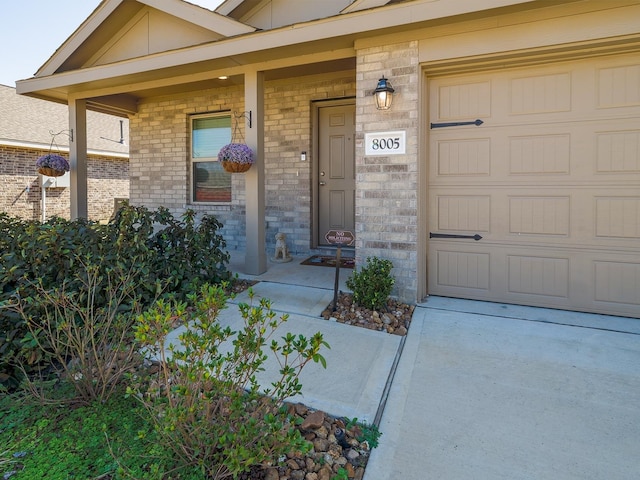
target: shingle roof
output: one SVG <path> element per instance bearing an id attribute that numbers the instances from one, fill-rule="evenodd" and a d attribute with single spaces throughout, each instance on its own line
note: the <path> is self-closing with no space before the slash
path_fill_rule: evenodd
<path id="1" fill-rule="evenodd" d="M 69 115 L 68 106 L 17 94 L 15 88 L 0 85 L 0 144 L 17 145 L 36 148 L 48 148 L 52 140 L 51 132 L 55 133 L 68 130 L 68 121 Z M 128 156 L 129 151 L 128 142 L 129 121 L 125 118 L 123 129 L 125 144 L 117 143 L 120 138 L 120 122 L 121 118 L 96 112 L 87 111 L 87 149 L 93 153 L 97 152 L 119 156 Z M 55 144 L 63 150 L 68 150 L 69 138 L 65 133 L 55 136 Z"/>

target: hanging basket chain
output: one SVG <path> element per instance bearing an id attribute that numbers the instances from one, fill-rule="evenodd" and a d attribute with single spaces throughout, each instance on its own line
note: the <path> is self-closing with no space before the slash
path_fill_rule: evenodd
<path id="1" fill-rule="evenodd" d="M 245 143 L 244 135 L 241 130 L 239 124 L 239 119 L 244 118 L 245 114 L 243 113 L 234 113 L 234 126 L 231 138 L 231 143 Z"/>

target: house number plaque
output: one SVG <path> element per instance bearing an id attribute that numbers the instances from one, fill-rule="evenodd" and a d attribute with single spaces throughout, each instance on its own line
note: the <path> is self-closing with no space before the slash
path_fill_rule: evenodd
<path id="1" fill-rule="evenodd" d="M 406 153 L 406 131 L 391 131 L 389 132 L 367 133 L 365 135 L 365 156 L 382 156 L 404 154 Z"/>

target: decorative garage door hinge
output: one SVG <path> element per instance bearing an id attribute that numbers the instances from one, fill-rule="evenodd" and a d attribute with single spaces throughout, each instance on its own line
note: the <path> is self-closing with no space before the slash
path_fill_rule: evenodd
<path id="1" fill-rule="evenodd" d="M 478 234 L 472 235 L 464 235 L 448 234 L 434 233 L 430 232 L 430 238 L 437 238 L 460 239 L 473 239 L 477 241 L 481 240 L 482 238 L 483 237 Z"/>
<path id="2" fill-rule="evenodd" d="M 479 119 L 474 120 L 476 121 L 457 122 L 441 123 L 431 123 L 430 126 L 431 129 L 447 127 L 448 127 L 471 125 L 481 126 L 484 122 Z"/>

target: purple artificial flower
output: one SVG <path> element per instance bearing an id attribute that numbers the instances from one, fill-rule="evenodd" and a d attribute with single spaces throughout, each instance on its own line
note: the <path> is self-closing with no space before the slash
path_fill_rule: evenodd
<path id="1" fill-rule="evenodd" d="M 228 161 L 243 164 L 254 164 L 253 152 L 246 144 L 236 143 L 230 143 L 221 148 L 218 154 L 218 161 Z"/>
<path id="2" fill-rule="evenodd" d="M 36 162 L 36 167 L 47 167 L 55 170 L 68 172 L 70 168 L 68 161 L 63 157 L 57 154 L 53 154 L 49 153 L 38 158 Z"/>

